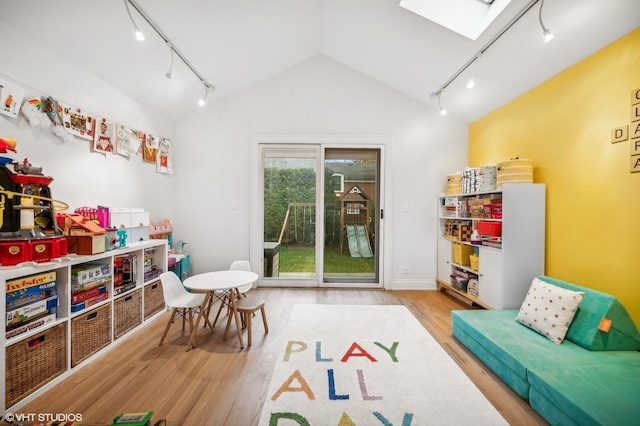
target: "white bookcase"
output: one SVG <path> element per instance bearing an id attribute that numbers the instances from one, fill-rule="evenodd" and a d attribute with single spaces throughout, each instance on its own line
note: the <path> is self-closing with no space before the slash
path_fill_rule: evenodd
<path id="1" fill-rule="evenodd" d="M 14 411 L 52 387 L 82 367 L 124 340 L 135 330 L 147 324 L 165 311 L 161 284 L 157 276 L 151 278 L 147 273 L 153 264 L 160 271 L 167 271 L 167 240 L 146 240 L 99 254 L 86 256 L 69 255 L 46 263 L 32 264 L 28 266 L 0 267 L 0 283 L 5 293 L 0 301 L 0 309 L 7 319 L 7 282 L 55 271 L 58 301 L 57 312 L 54 320 L 37 328 L 8 338 L 6 331 L 2 333 L 0 349 L 0 362 L 3 367 L 3 376 L 0 385 L 2 390 L 1 413 Z M 72 312 L 72 270 L 95 264 L 109 266 L 112 278 L 106 283 L 107 298 L 91 306 Z M 114 293 L 114 261 L 121 256 L 138 259 L 134 264 L 135 286 L 118 294 Z M 90 343 L 75 333 L 99 315 L 100 322 L 99 331 L 101 342 L 97 349 L 82 346 Z M 29 375 L 21 383 L 35 383 L 35 385 L 25 385 L 29 392 L 22 391 L 17 398 L 15 387 L 9 390 L 10 376 L 14 378 L 23 374 Z M 54 374 L 38 370 L 39 366 L 45 365 L 58 361 L 57 370 Z M 54 356 L 45 355 L 55 345 Z"/>
<path id="2" fill-rule="evenodd" d="M 519 309 L 534 276 L 544 274 L 545 256 L 545 184 L 506 183 L 500 190 L 472 194 L 440 195 L 438 203 L 439 212 L 438 216 L 439 226 L 437 275 L 438 289 L 452 291 L 472 302 L 489 309 Z M 479 221 L 501 223 L 501 244 L 492 246 L 484 245 L 474 245 L 469 241 L 465 241 L 469 230 L 476 229 Z M 496 202 L 501 200 L 501 217 L 472 217 L 468 204 L 491 199 Z M 470 250 L 477 246 L 479 258 L 477 271 L 468 265 L 454 262 L 453 249 L 454 243 L 458 243 Z M 456 271 L 461 271 L 477 283 L 477 295 L 462 288 L 454 288 L 451 276 Z M 465 232 L 457 236 L 447 235 L 447 224 L 451 230 L 452 221 Z"/>

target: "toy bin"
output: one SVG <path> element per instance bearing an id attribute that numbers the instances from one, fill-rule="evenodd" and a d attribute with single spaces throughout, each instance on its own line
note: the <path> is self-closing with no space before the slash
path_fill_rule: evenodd
<path id="1" fill-rule="evenodd" d="M 458 243 L 452 243 L 452 252 L 453 263 L 466 266 L 470 265 L 470 255 L 473 254 L 474 247 L 470 245 Z"/>
<path id="2" fill-rule="evenodd" d="M 5 385 L 6 393 L 5 406 L 10 407 L 66 371 L 66 324 L 61 323 L 40 333 L 15 343 L 6 348 L 6 380 Z"/>
<path id="3" fill-rule="evenodd" d="M 461 291 L 465 291 L 466 292 L 469 279 L 467 278 L 463 278 L 455 275 L 451 275 L 451 284 L 453 288 Z"/>
<path id="4" fill-rule="evenodd" d="M 481 236 L 485 236 L 500 237 L 501 235 L 501 222 L 481 221 L 477 221 L 477 227 L 479 232 Z"/>
<path id="5" fill-rule="evenodd" d="M 130 330 L 136 327 L 142 323 L 142 302 L 141 298 L 142 290 L 138 289 L 130 293 L 128 293 L 114 301 L 114 340 L 120 337 Z"/>
<path id="6" fill-rule="evenodd" d="M 74 367 L 92 355 L 108 345 L 111 341 L 111 303 L 107 303 L 97 308 L 91 310 L 71 320 L 71 366 Z"/>
<path id="7" fill-rule="evenodd" d="M 164 300 L 162 284 L 160 279 L 149 284 L 144 287 L 144 319 L 147 320 L 148 318 L 161 311 L 165 308 L 165 304 Z"/>
<path id="8" fill-rule="evenodd" d="M 474 253 L 470 255 L 470 266 L 472 270 L 477 271 L 479 270 L 479 255 L 475 253 Z"/>

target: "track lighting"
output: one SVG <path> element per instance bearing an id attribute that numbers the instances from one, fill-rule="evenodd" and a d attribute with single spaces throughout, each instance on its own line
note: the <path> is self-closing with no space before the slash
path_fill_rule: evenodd
<path id="1" fill-rule="evenodd" d="M 483 47 L 442 85 L 435 91 L 430 94 L 432 98 L 437 96 L 438 105 L 441 115 L 444 115 L 448 112 L 440 106 L 440 96 L 443 91 L 466 70 L 478 59 L 505 33 L 523 16 L 539 1 L 541 2 L 540 13 L 540 23 L 545 34 L 545 41 L 549 41 L 546 38 L 548 33 L 551 38 L 554 36 L 542 25 L 541 12 L 543 0 L 531 0 L 526 6 L 522 8 L 520 12 L 510 21 Z M 467 84 L 467 88 L 472 88 L 475 86 L 475 82 L 472 78 Z"/>
<path id="2" fill-rule="evenodd" d="M 135 22 L 130 12 L 130 10 L 128 4 L 128 0 L 124 0 L 125 6 L 129 17 L 134 27 L 135 31 L 135 36 L 137 40 L 142 41 L 145 39 L 144 35 Z"/>
<path id="3" fill-rule="evenodd" d="M 539 21 L 543 31 L 544 41 L 545 43 L 553 39 L 554 35 L 550 32 L 550 30 L 545 27 L 542 20 L 542 11 L 544 0 L 540 0 L 539 17 Z"/>
<path id="4" fill-rule="evenodd" d="M 173 50 L 171 46 L 169 46 L 169 48 L 171 56 L 171 63 L 169 68 L 166 74 L 165 75 L 166 78 L 170 79 L 172 78 L 173 62 L 174 64 Z"/>
<path id="5" fill-rule="evenodd" d="M 137 31 L 139 30 L 132 18 L 129 9 L 129 3 L 140 15 L 162 39 L 170 49 L 171 57 L 171 66 L 164 76 L 171 79 L 173 67 L 173 54 L 177 55 L 196 77 L 201 81 L 205 88 L 205 96 L 197 103 L 203 106 L 206 100 L 209 91 L 215 90 L 215 87 L 206 81 L 206 80 L 183 55 L 180 51 L 162 31 L 158 26 L 136 2 L 135 0 L 124 0 L 129 16 Z"/>

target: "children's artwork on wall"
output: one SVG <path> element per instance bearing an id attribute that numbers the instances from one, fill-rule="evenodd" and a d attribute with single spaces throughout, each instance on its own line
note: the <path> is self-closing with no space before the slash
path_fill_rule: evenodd
<path id="1" fill-rule="evenodd" d="M 159 146 L 160 138 L 156 136 L 148 134 L 143 145 L 143 161 L 152 163 L 156 163 L 156 159 L 157 151 Z"/>
<path id="2" fill-rule="evenodd" d="M 93 124 L 94 118 L 83 114 L 80 108 L 74 107 L 66 104 L 62 104 L 62 114 L 64 127 L 67 132 L 84 139 L 93 139 Z"/>
<path id="3" fill-rule="evenodd" d="M 16 118 L 20 109 L 25 92 L 24 88 L 20 86 L 0 78 L 0 113 Z"/>
<path id="4" fill-rule="evenodd" d="M 117 154 L 128 157 L 131 156 L 136 156 L 141 146 L 141 139 L 138 133 L 142 133 L 144 136 L 144 133 L 130 128 L 123 125 L 117 125 Z"/>
<path id="5" fill-rule="evenodd" d="M 94 121 L 95 125 L 93 143 L 93 150 L 97 152 L 112 153 L 117 153 L 116 132 L 116 124 L 104 118 L 99 118 Z"/>
<path id="6" fill-rule="evenodd" d="M 58 104 L 56 100 L 49 96 L 47 97 L 43 97 L 41 101 L 42 105 L 41 111 L 45 114 L 54 125 L 62 125 L 62 108 Z"/>
<path id="7" fill-rule="evenodd" d="M 156 157 L 156 171 L 160 173 L 172 174 L 171 159 L 171 144 L 170 140 L 165 138 L 161 138 L 158 147 Z"/>

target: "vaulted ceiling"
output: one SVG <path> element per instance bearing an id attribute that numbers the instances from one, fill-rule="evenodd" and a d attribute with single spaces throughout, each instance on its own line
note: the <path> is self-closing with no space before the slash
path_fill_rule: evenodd
<path id="1" fill-rule="evenodd" d="M 219 100 L 317 55 L 324 55 L 438 109 L 437 102 L 430 95 L 439 88 L 532 1 L 513 0 L 486 30 L 474 41 L 399 6 L 399 0 L 136 0 L 138 4 L 201 75 L 217 88 L 207 96 L 208 103 Z M 135 10 L 131 10 L 132 17 L 147 37 L 144 42 L 136 41 L 124 1 L 114 0 L 0 0 L 0 19 L 19 32 L 56 52 L 170 119 L 176 119 L 197 108 L 196 101 L 204 95 L 204 86 L 178 58 L 174 58 L 172 80 L 164 77 L 171 64 L 171 51 Z M 557 36 L 551 42 L 544 44 L 538 15 L 540 3 L 536 4 L 484 53 L 471 67 L 443 91 L 440 102 L 453 116 L 465 122 L 471 122 L 605 46 L 640 25 L 640 0 L 546 0 L 543 10 L 544 24 Z M 466 78 L 473 75 L 478 85 L 471 90 L 465 88 Z M 459 14 L 465 14 L 465 7 L 460 7 Z"/>

